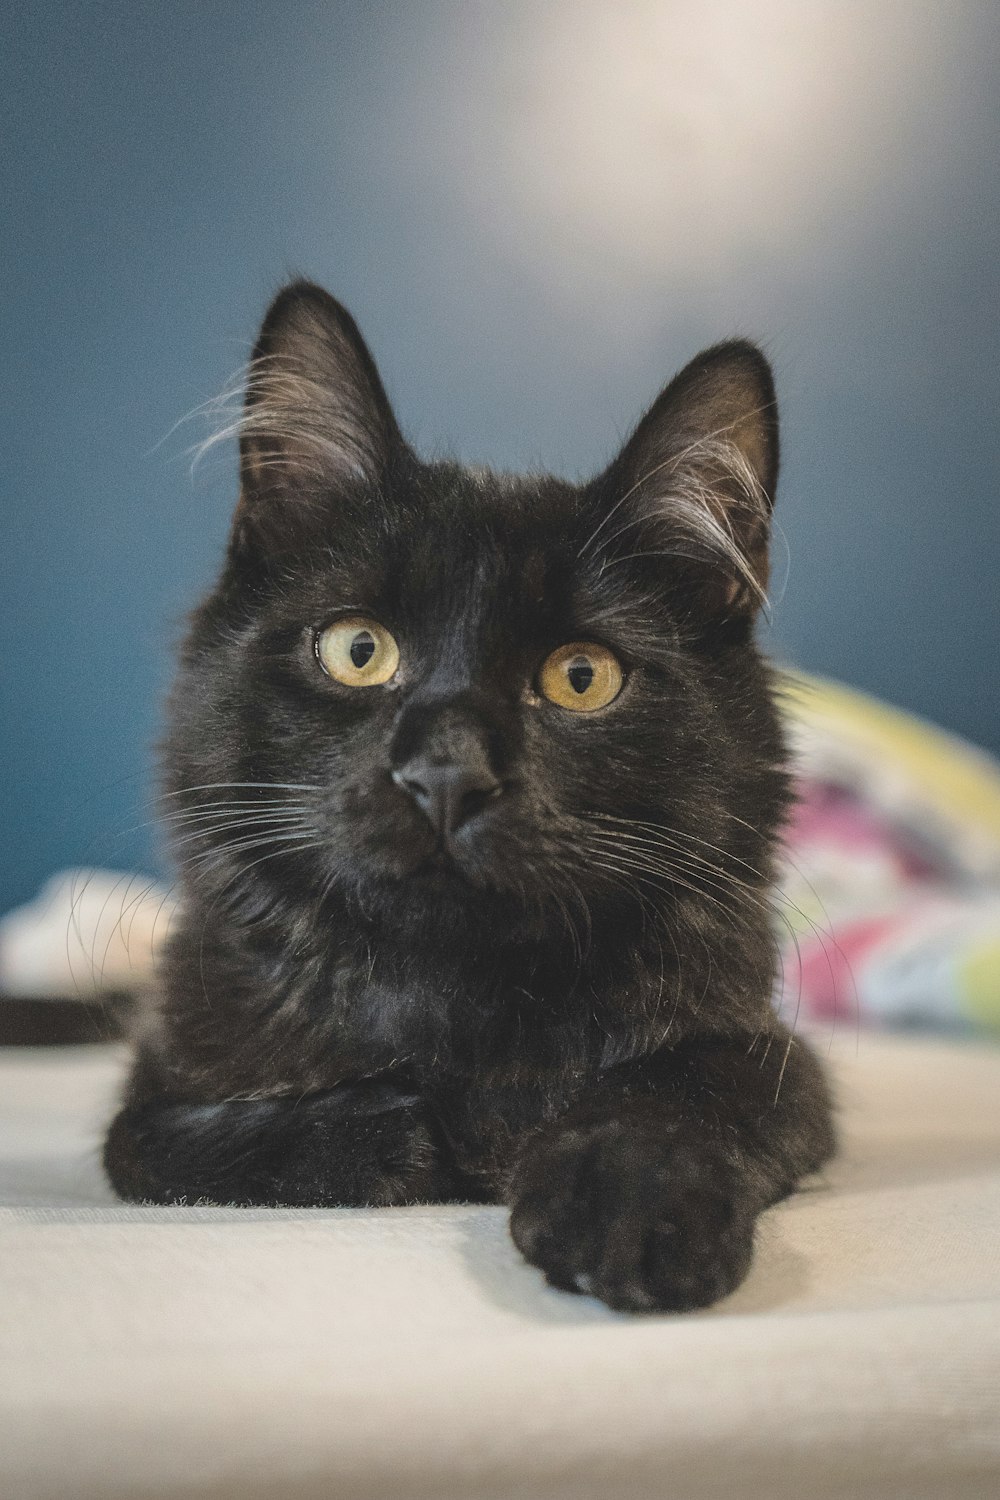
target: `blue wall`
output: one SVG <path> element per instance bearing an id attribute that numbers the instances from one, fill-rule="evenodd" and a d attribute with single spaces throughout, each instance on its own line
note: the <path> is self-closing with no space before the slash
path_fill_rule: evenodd
<path id="1" fill-rule="evenodd" d="M 206 429 L 177 420 L 220 389 L 246 356 L 265 301 L 291 271 L 315 276 L 349 304 L 367 333 L 407 431 L 426 448 L 510 466 L 536 462 L 579 475 L 601 463 L 661 383 L 700 346 L 736 330 L 762 338 L 775 360 L 784 407 L 785 461 L 780 517 L 791 565 L 776 606 L 775 649 L 809 667 L 848 679 L 998 750 L 998 211 L 1000 10 L 993 4 L 738 0 L 590 5 L 584 0 L 424 3 L 43 3 L 21 0 L 4 48 L 3 550 L 4 824 L 0 909 L 26 897 L 55 868 L 84 861 L 152 867 L 147 765 L 170 654 L 184 610 L 213 576 L 235 490 L 231 453 L 220 452 L 192 479 L 184 452 Z"/>

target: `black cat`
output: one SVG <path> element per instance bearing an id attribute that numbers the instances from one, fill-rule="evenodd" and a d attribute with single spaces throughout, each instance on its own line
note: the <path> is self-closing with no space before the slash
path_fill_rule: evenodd
<path id="1" fill-rule="evenodd" d="M 592 1293 L 618 1309 L 693 1309 L 731 1292 L 749 1270 L 756 1217 L 829 1157 L 834 1143 L 827 1089 L 814 1055 L 777 1022 L 770 1003 L 776 961 L 770 900 L 775 844 L 789 795 L 768 673 L 753 642 L 777 467 L 777 417 L 770 369 L 753 345 L 730 341 L 701 354 L 663 392 L 608 470 L 586 486 L 420 461 L 402 438 L 370 355 L 350 315 L 321 289 L 300 282 L 278 295 L 260 332 L 239 427 L 242 488 L 221 580 L 194 617 L 171 702 L 164 756 L 165 806 L 183 891 L 182 917 L 164 956 L 161 1004 L 144 1026 L 125 1103 L 108 1133 L 104 1165 L 118 1193 L 136 1201 L 299 1205 L 506 1202 L 516 1246 L 558 1286 Z"/>

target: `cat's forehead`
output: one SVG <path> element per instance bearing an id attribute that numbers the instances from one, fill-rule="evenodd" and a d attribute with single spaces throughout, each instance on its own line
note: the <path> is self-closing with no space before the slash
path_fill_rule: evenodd
<path id="1" fill-rule="evenodd" d="M 455 468 L 433 474 L 422 488 L 419 503 L 407 526 L 401 582 L 405 593 L 430 588 L 437 596 L 454 593 L 504 611 L 520 611 L 542 606 L 551 594 L 564 592 L 579 545 L 577 533 L 578 499 L 575 489 L 560 481 L 499 473 L 479 468 Z"/>
<path id="2" fill-rule="evenodd" d="M 574 486 L 553 476 L 509 473 L 480 466 L 449 464 L 422 465 L 407 490 L 413 506 L 406 509 L 435 530 L 450 533 L 457 527 L 471 535 L 507 537 L 512 544 L 524 543 L 553 548 L 574 529 L 580 510 L 580 492 Z"/>
<path id="3" fill-rule="evenodd" d="M 450 464 L 425 466 L 405 484 L 355 510 L 334 551 L 340 565 L 356 570 L 358 576 L 381 581 L 403 596 L 502 593 L 519 601 L 543 597 L 556 575 L 565 575 L 578 549 L 578 494 L 572 486 L 556 479 L 527 477 Z"/>

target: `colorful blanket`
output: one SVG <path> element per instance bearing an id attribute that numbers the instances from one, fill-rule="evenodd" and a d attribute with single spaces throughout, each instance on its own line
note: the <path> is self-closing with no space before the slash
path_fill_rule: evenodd
<path id="1" fill-rule="evenodd" d="M 779 909 L 784 971 L 777 1003 L 784 1014 L 822 1022 L 1000 1031 L 1000 766 L 984 753 L 926 723 L 844 686 L 788 673 L 782 697 L 795 755 L 800 800 L 788 830 L 786 867 Z"/>

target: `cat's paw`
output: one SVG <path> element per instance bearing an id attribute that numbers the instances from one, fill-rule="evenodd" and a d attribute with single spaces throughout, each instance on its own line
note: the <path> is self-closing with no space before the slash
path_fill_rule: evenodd
<path id="1" fill-rule="evenodd" d="M 745 1277 L 752 1261 L 755 1209 L 732 1164 L 717 1145 L 670 1138 L 667 1133 L 626 1117 L 578 1126 L 552 1127 L 528 1144 L 512 1181 L 510 1230 L 517 1248 L 559 1288 L 592 1294 L 616 1309 L 685 1311 L 710 1305 L 735 1289 Z"/>
<path id="2" fill-rule="evenodd" d="M 190 1202 L 277 1206 L 378 1206 L 436 1200 L 449 1195 L 450 1181 L 439 1150 L 436 1127 L 420 1098 L 375 1081 L 349 1084 L 304 1097 L 198 1103 L 162 1100 L 126 1107 L 113 1121 L 105 1143 L 103 1164 L 114 1189 L 125 1199 L 165 1203 Z"/>
<path id="3" fill-rule="evenodd" d="M 287 1123 L 287 1156 L 276 1165 L 275 1179 L 278 1190 L 296 1202 L 348 1206 L 390 1206 L 435 1198 L 439 1159 L 432 1120 L 420 1098 L 380 1083 L 347 1084 L 295 1104 Z"/>

